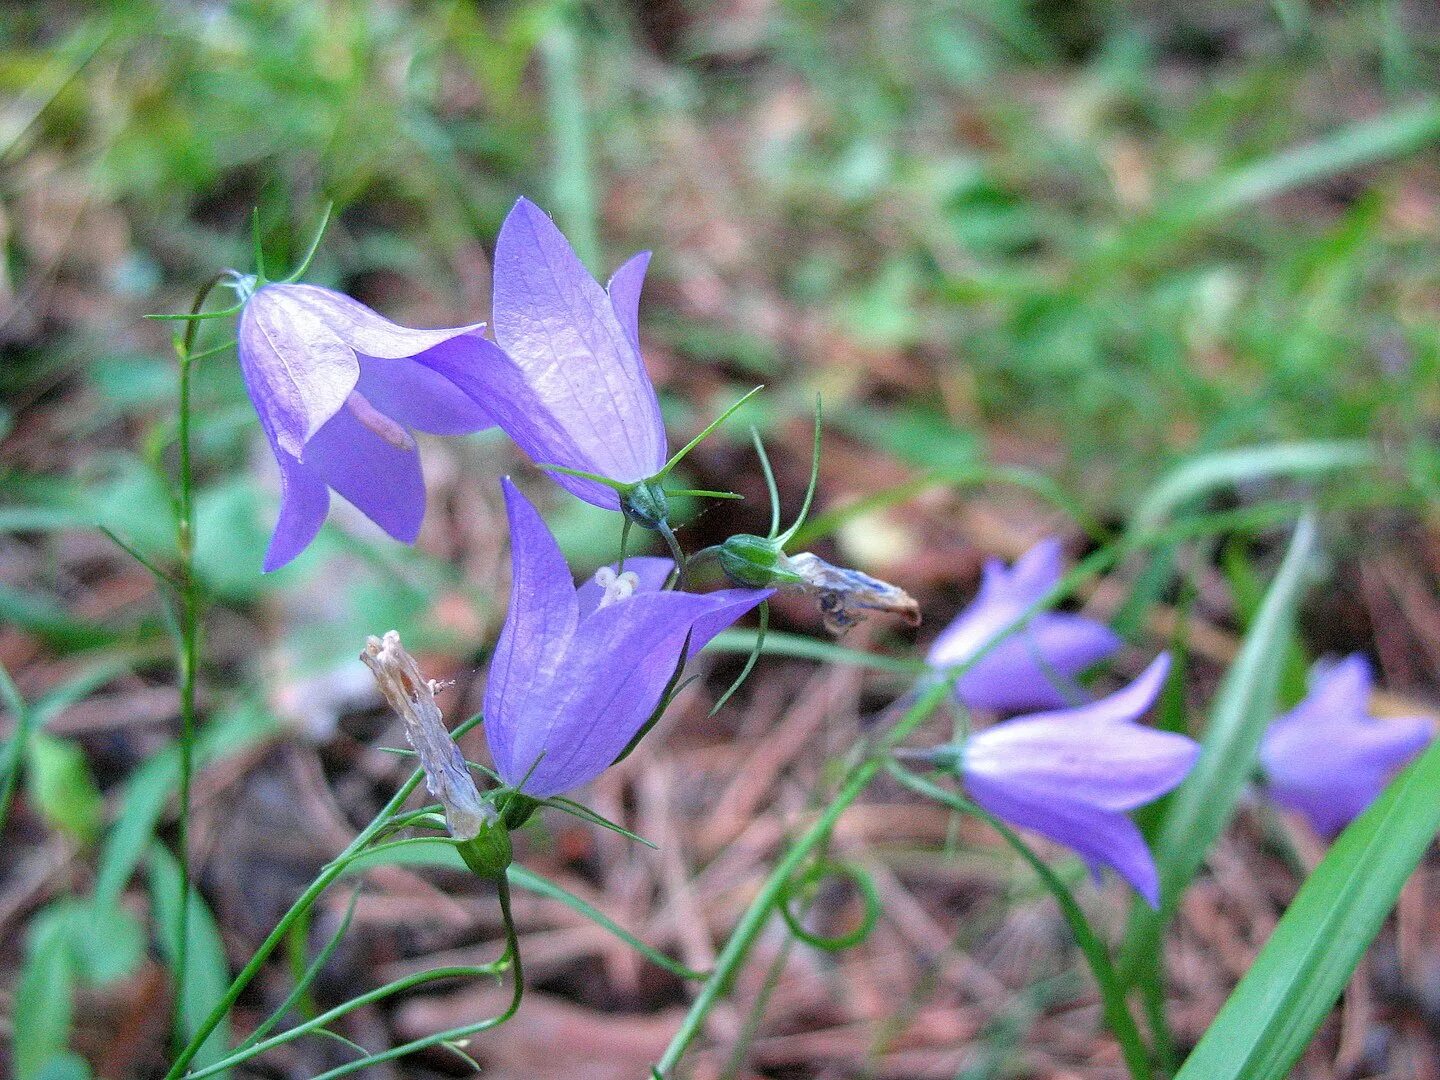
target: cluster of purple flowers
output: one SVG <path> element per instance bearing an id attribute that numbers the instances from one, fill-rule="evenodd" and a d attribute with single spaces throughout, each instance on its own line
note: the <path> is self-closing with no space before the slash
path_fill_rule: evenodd
<path id="1" fill-rule="evenodd" d="M 333 489 L 395 538 L 413 542 L 424 514 L 425 490 L 414 432 L 461 435 L 497 425 L 567 491 L 643 526 L 667 530 L 662 482 L 672 463 L 657 398 L 640 353 L 637 306 L 650 255 L 635 255 L 602 288 L 544 212 L 522 198 L 500 229 L 494 260 L 494 341 L 481 323 L 438 331 L 401 328 L 343 294 L 301 283 L 257 283 L 243 305 L 237 344 L 246 385 L 280 468 L 283 499 L 264 569 L 286 565 L 311 542 L 326 517 Z M 507 479 L 503 485 L 511 538 L 512 580 L 509 610 L 491 664 L 484 705 L 486 736 L 504 790 L 529 805 L 583 785 L 624 755 L 663 709 L 687 658 L 782 586 L 817 594 L 831 624 L 841 627 L 874 608 L 919 617 L 913 601 L 891 585 L 782 549 L 791 535 L 746 538 L 765 558 L 722 547 L 719 560 L 736 587 L 705 593 L 681 591 L 671 559 L 631 558 L 577 588 L 556 542 L 532 506 Z M 991 561 L 974 603 L 934 640 L 927 662 L 937 673 L 955 672 L 954 697 L 962 709 L 1011 716 L 928 754 L 930 761 L 953 769 L 971 800 L 992 814 L 1072 848 L 1097 872 L 1109 866 L 1153 906 L 1159 902 L 1156 866 L 1128 812 L 1168 793 L 1186 778 L 1201 749 L 1188 735 L 1140 725 L 1166 681 L 1170 660 L 1162 653 L 1127 687 L 1093 700 L 1078 679 L 1123 644 L 1111 629 L 1079 614 L 1033 613 L 1060 581 L 1063 555 L 1058 540 L 1046 540 L 1010 567 Z M 1263 786 L 1276 803 L 1301 813 L 1322 834 L 1333 834 L 1369 804 L 1392 772 L 1431 738 L 1425 720 L 1375 722 L 1366 711 L 1371 675 L 1363 660 L 1353 657 L 1318 674 L 1310 697 L 1274 723 L 1262 748 Z M 400 663 L 397 643 L 372 642 L 368 663 L 393 675 L 393 696 L 407 704 L 407 732 L 468 838 L 491 819 L 446 737 L 417 671 Z"/>

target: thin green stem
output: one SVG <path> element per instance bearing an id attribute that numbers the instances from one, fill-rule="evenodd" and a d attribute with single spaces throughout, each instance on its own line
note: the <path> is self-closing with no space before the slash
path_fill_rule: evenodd
<path id="1" fill-rule="evenodd" d="M 771 524 L 766 538 L 773 539 L 779 535 L 781 515 L 780 497 L 774 473 L 758 429 L 752 426 L 750 430 L 771 505 Z"/>
<path id="2" fill-rule="evenodd" d="M 803 526 L 810 512 L 818 483 L 821 454 L 822 422 L 823 417 L 821 400 L 817 395 L 815 413 L 811 470 L 802 506 L 796 519 L 784 533 L 777 537 L 782 547 L 790 542 Z"/>
<path id="3" fill-rule="evenodd" d="M 192 871 L 190 854 L 189 821 L 191 815 L 196 721 L 197 674 L 200 648 L 200 592 L 193 570 L 195 536 L 194 479 L 191 428 L 191 407 L 194 346 L 200 323 L 193 320 L 187 323 L 176 348 L 179 362 L 177 518 L 177 582 L 180 601 L 180 668 L 179 803 L 177 821 L 177 848 L 180 888 L 176 922 L 174 1020 L 173 1034 L 176 1048 L 184 1047 L 186 1038 L 181 1008 L 187 991 L 189 913 Z M 227 278 L 219 273 L 200 288 L 190 312 L 200 314 L 212 290 Z"/>
<path id="4" fill-rule="evenodd" d="M 1119 1043 L 1132 1080 L 1152 1080 L 1149 1052 L 1126 1002 L 1125 992 L 1105 945 L 1094 931 L 1070 889 L 1012 828 L 980 806 L 907 770 L 894 761 L 886 769 L 903 786 L 959 811 L 981 818 L 1035 871 L 1057 902 L 1100 990 L 1105 1021 Z"/>
<path id="5" fill-rule="evenodd" d="M 753 388 L 732 404 L 670 458 L 657 474 L 650 479 L 659 481 L 667 477 L 680 462 L 697 446 L 712 433 L 752 397 L 763 389 L 763 385 Z"/>

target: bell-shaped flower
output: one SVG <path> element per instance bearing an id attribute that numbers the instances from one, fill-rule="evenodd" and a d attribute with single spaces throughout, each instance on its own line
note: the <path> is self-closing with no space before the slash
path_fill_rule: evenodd
<path id="1" fill-rule="evenodd" d="M 536 463 L 596 475 L 621 485 L 637 483 L 659 475 L 667 464 L 667 438 L 655 390 L 641 358 L 638 329 L 638 300 L 650 256 L 647 251 L 634 256 L 617 270 L 605 289 L 598 285 L 550 218 L 528 199 L 520 198 L 503 223 L 495 248 L 493 302 L 495 338 L 511 364 L 487 366 L 484 376 L 495 399 L 486 398 L 499 425 Z M 621 508 L 616 488 L 587 478 L 556 471 L 555 480 L 583 500 L 608 509 Z"/>
<path id="2" fill-rule="evenodd" d="M 1263 740 L 1259 758 L 1264 777 L 1264 789 L 1273 801 L 1304 816 L 1318 835 L 1328 838 L 1337 834 L 1378 796 L 1393 774 L 1429 743 L 1434 735 L 1434 722 L 1422 717 L 1383 719 L 1372 716 L 1368 708 L 1373 682 L 1372 668 L 1363 656 L 1356 654 L 1330 666 L 1318 667 L 1312 675 L 1310 692 L 1296 707 L 1273 721 Z"/>
<path id="3" fill-rule="evenodd" d="M 504 783 L 538 800 L 581 786 L 611 766 L 655 715 L 685 653 L 689 656 L 771 594 L 767 591 L 736 589 L 700 594 L 661 590 L 669 571 L 669 560 L 631 559 L 622 574 L 608 567 L 577 591 L 561 551 L 533 505 L 507 480 L 503 484 L 511 537 L 512 580 L 509 610 L 491 662 L 483 706 L 485 732 L 495 767 Z"/>
<path id="4" fill-rule="evenodd" d="M 1123 642 L 1105 625 L 1079 615 L 1049 612 L 1037 615 L 982 656 L 957 682 L 956 695 L 966 707 L 1003 712 L 1060 708 L 1084 699 L 1073 679 L 1090 666 L 1112 655 Z M 1051 538 L 1036 545 L 1010 568 L 994 558 L 985 562 L 981 587 L 974 601 L 935 639 L 926 658 L 930 666 L 941 669 L 960 666 L 1043 597 L 1058 583 L 1062 575 L 1062 549 L 1059 539 Z"/>
<path id="5" fill-rule="evenodd" d="M 1169 658 L 1163 654 L 1127 688 L 1083 706 L 1008 720 L 969 737 L 958 751 L 958 769 L 965 791 L 978 804 L 1007 823 L 1035 831 L 1077 852 L 1096 874 L 1109 865 L 1152 906 L 1159 906 L 1157 868 L 1138 828 L 1125 814 L 1173 790 L 1191 770 L 1200 746 L 1187 736 L 1143 727 L 1135 721 L 1153 705 L 1168 672 Z"/>
<path id="6" fill-rule="evenodd" d="M 238 350 L 244 382 L 280 468 L 282 491 L 280 515 L 262 566 L 267 572 L 288 563 L 311 542 L 327 515 L 332 488 L 393 537 L 411 543 L 418 533 L 425 509 L 425 489 L 413 430 L 444 435 L 464 434 L 492 426 L 495 422 L 474 393 L 473 369 L 490 357 L 478 326 L 418 331 L 396 325 L 348 296 L 306 283 L 263 284 L 245 303 L 239 319 Z"/>

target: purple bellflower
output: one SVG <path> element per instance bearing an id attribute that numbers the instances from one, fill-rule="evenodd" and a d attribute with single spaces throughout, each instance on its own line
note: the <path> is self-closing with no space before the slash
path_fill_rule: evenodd
<path id="1" fill-rule="evenodd" d="M 1162 654 L 1129 686 L 1087 705 L 1008 720 L 971 736 L 952 754 L 966 793 L 981 807 L 1012 825 L 1030 829 L 1077 852 L 1098 877 L 1101 867 L 1110 866 L 1153 907 L 1159 904 L 1159 889 L 1156 866 L 1140 832 L 1125 813 L 1154 800 L 1176 787 L 1190 771 L 1199 753 L 1199 745 L 1187 736 L 1143 727 L 1136 723 L 1157 697 L 1169 669 L 1169 655 Z"/>
<path id="2" fill-rule="evenodd" d="M 1080 672 L 1113 654 L 1123 644 L 1117 634 L 1099 622 L 1073 614 L 1050 612 L 1037 615 L 980 658 L 957 682 L 956 695 L 966 707 L 1003 712 L 1062 708 L 1084 698 L 1072 681 Z M 1062 575 L 1062 548 L 1059 540 L 1053 537 L 1037 544 L 1010 568 L 994 558 L 985 562 L 981 587 L 974 601 L 935 639 L 926 658 L 931 668 L 952 668 L 963 663 L 1057 585 Z"/>
<path id="3" fill-rule="evenodd" d="M 479 325 L 418 331 L 396 325 L 348 296 L 318 286 L 288 283 L 264 284 L 245 301 L 238 325 L 238 353 L 245 384 L 280 469 L 282 492 L 280 515 L 262 565 L 267 572 L 287 564 L 311 542 L 327 515 L 332 488 L 395 539 L 414 542 L 425 510 L 425 489 L 413 430 L 445 435 L 465 434 L 493 426 L 494 421 L 474 394 L 473 368 L 489 358 Z"/>
<path id="4" fill-rule="evenodd" d="M 507 479 L 503 485 L 511 538 L 512 580 L 509 609 L 491 664 L 483 707 L 486 738 L 502 782 L 537 800 L 586 784 L 616 761 L 655 713 L 688 644 L 689 656 L 771 594 L 767 591 L 736 589 L 700 594 L 660 590 L 671 568 L 668 559 L 630 559 L 623 574 L 606 567 L 578 591 L 558 546 L 534 507 Z"/>
<path id="5" fill-rule="evenodd" d="M 660 475 L 667 465 L 667 437 L 654 388 L 640 354 L 637 307 L 650 253 L 640 252 L 621 266 L 604 289 L 588 272 L 564 236 L 543 211 L 522 197 L 503 222 L 494 253 L 494 336 L 510 363 L 486 366 L 484 375 L 493 392 L 496 421 L 537 464 L 561 467 L 554 479 L 579 498 L 606 509 L 622 509 L 618 486 L 635 485 Z M 613 482 L 609 485 L 574 473 L 591 474 Z"/>
<path id="6" fill-rule="evenodd" d="M 1337 834 L 1378 796 L 1392 775 L 1433 739 L 1433 721 L 1422 717 L 1377 719 L 1367 711 L 1373 683 L 1372 669 L 1364 657 L 1356 653 L 1339 662 L 1314 669 L 1309 693 L 1296 707 L 1273 721 L 1263 740 L 1259 758 L 1264 777 L 1264 790 L 1274 802 L 1305 817 L 1317 834 L 1328 839 Z"/>

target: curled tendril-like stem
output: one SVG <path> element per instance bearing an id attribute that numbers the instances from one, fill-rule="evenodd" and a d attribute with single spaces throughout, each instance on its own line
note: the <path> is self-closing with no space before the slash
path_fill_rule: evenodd
<path id="1" fill-rule="evenodd" d="M 868 874 L 852 864 L 825 859 L 815 862 L 796 878 L 788 882 L 777 906 L 780 914 L 793 935 L 805 943 L 828 952 L 839 952 L 863 942 L 870 934 L 878 922 L 882 907 L 877 888 Z M 799 917 L 791 909 L 790 905 L 796 894 L 831 876 L 846 877 L 855 884 L 862 898 L 865 910 L 860 924 L 848 933 L 831 936 L 816 934 L 803 926 Z"/>

